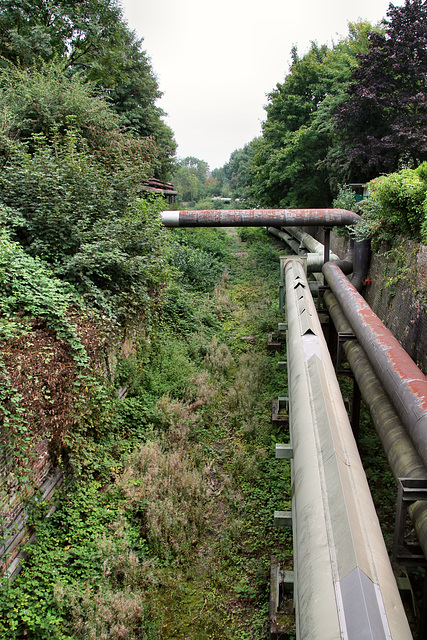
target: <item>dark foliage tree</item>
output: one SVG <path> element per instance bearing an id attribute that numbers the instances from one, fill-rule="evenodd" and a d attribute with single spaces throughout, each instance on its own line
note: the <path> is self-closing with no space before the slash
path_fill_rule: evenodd
<path id="1" fill-rule="evenodd" d="M 352 163 L 352 178 L 367 180 L 381 173 L 394 171 L 403 165 L 415 166 L 427 158 L 427 0 L 407 0 L 402 7 L 389 6 L 386 34 L 370 33 L 370 47 L 368 52 L 360 57 L 360 64 L 353 69 L 352 81 L 347 90 L 348 100 L 339 107 L 337 118 L 338 124 L 350 149 L 350 156 Z"/>
<path id="2" fill-rule="evenodd" d="M 156 171 L 157 177 L 166 178 L 171 170 L 176 147 L 172 132 L 162 119 L 163 111 L 155 104 L 161 93 L 149 59 L 142 47 L 142 41 L 129 29 L 117 0 L 61 0 L 54 2 L 50 0 L 0 0 L 0 66 L 12 66 L 20 68 L 41 68 L 48 62 L 61 61 L 65 73 L 72 74 L 78 72 L 94 83 L 99 95 L 107 100 L 119 116 L 122 126 L 139 136 L 153 138 L 159 149 Z"/>

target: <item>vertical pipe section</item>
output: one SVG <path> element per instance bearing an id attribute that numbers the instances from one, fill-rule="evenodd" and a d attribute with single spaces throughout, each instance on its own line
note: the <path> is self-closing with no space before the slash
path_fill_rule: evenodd
<path id="1" fill-rule="evenodd" d="M 330 287 L 341 307 L 358 340 L 368 357 L 376 374 L 381 382 L 425 466 L 427 467 L 427 379 L 389 330 L 387 329 L 339 268 L 330 262 L 323 266 L 323 272 Z"/>
<path id="2" fill-rule="evenodd" d="M 411 635 L 390 564 L 378 521 L 346 411 L 301 260 L 289 257 L 284 264 L 288 329 L 288 370 L 291 430 L 293 449 L 293 504 L 296 593 L 297 636 L 301 640 L 361 640 L 411 639 Z"/>

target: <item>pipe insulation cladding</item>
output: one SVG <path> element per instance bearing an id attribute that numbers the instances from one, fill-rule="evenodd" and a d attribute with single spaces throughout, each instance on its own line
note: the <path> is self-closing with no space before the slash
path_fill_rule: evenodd
<path id="1" fill-rule="evenodd" d="M 289 384 L 291 441 L 293 449 L 292 474 L 295 588 L 297 639 L 304 640 L 408 640 L 412 637 L 394 577 L 371 496 L 335 373 L 305 273 L 302 260 L 291 256 L 284 265 L 286 289 L 288 378 Z"/>
<path id="2" fill-rule="evenodd" d="M 367 355 L 377 376 L 382 384 L 416 449 L 423 463 L 427 468 L 427 379 L 390 331 L 385 326 L 337 266 L 330 262 L 323 266 L 323 273 L 327 282 L 340 305 L 361 346 Z"/>
<path id="3" fill-rule="evenodd" d="M 367 356 L 357 340 L 347 340 L 343 346 L 344 351 L 360 390 L 363 400 L 369 409 L 374 425 L 383 447 L 392 472 L 396 480 L 400 478 L 413 478 L 427 480 L 427 471 L 393 406 L 383 388 L 371 365 Z M 427 502 L 418 500 L 407 509 L 415 528 L 419 542 L 427 558 Z M 324 300 L 337 331 L 349 334 L 351 329 L 336 298 L 331 291 L 325 291 Z"/>
<path id="4" fill-rule="evenodd" d="M 188 227 L 203 226 L 207 227 L 236 226 L 261 226 L 265 227 L 306 226 L 344 226 L 356 224 L 361 218 L 353 212 L 341 209 L 261 209 L 237 210 L 197 210 L 163 211 L 161 215 L 163 224 L 168 227 Z"/>

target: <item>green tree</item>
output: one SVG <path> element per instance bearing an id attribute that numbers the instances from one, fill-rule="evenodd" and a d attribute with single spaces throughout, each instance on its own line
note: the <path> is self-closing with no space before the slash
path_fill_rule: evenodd
<path id="1" fill-rule="evenodd" d="M 257 143 L 257 138 L 244 146 L 243 148 L 233 151 L 225 168 L 229 181 L 230 190 L 234 199 L 236 199 L 248 201 L 251 186 L 253 181 L 253 177 L 251 167 L 251 158 L 256 147 Z"/>
<path id="2" fill-rule="evenodd" d="M 178 161 L 178 167 L 174 176 L 174 183 L 177 190 L 179 199 L 186 202 L 193 202 L 207 195 L 209 188 L 206 184 L 208 177 L 209 167 L 207 162 L 190 156 Z"/>
<path id="3" fill-rule="evenodd" d="M 334 117 L 335 109 L 345 98 L 344 91 L 351 77 L 351 70 L 357 63 L 357 56 L 368 49 L 368 34 L 372 27 L 366 21 L 349 25 L 349 35 L 331 47 L 324 45 L 320 46 L 313 42 L 307 54 L 300 58 L 296 50 L 292 50 L 292 66 L 283 83 L 278 83 L 275 89 L 268 95 L 267 118 L 263 126 L 263 136 L 253 147 L 250 163 L 252 179 L 250 192 L 257 203 L 263 206 L 307 207 L 312 206 L 327 206 L 331 203 L 334 188 L 345 175 L 346 165 L 336 160 L 335 154 L 342 160 L 346 155 L 338 148 L 341 142 Z"/>
<path id="4" fill-rule="evenodd" d="M 0 0 L 1 14 L 0 51 L 3 64 L 9 62 L 18 66 L 29 66 L 41 61 L 49 61 L 56 57 L 66 57 L 70 66 L 78 64 L 80 59 L 90 54 L 94 57 L 111 43 L 112 34 L 122 21 L 122 12 L 115 0 L 84 0 L 77 2 L 70 0 L 61 0 L 54 2 L 47 0 L 13 0 Z"/>
<path id="5" fill-rule="evenodd" d="M 142 46 L 142 42 L 128 26 L 123 17 L 123 12 L 116 0 L 60 0 L 54 3 L 49 0 L 18 1 L 0 0 L 0 64 L 21 68 L 41 68 L 48 62 L 58 60 L 62 62 L 64 73 L 71 75 L 78 72 L 93 83 L 99 95 L 106 99 L 119 116 L 121 126 L 134 132 L 139 136 L 153 138 L 160 149 L 155 169 L 157 176 L 164 178 L 171 173 L 176 146 L 172 131 L 163 121 L 164 112 L 155 104 L 161 94 L 148 57 Z"/>

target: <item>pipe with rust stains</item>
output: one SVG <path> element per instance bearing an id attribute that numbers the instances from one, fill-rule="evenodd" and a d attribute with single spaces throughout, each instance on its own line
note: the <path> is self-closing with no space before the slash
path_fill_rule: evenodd
<path id="1" fill-rule="evenodd" d="M 384 325 L 351 283 L 347 279 L 341 270 L 333 262 L 329 262 L 322 267 L 324 276 L 341 307 L 360 344 L 367 355 L 377 376 L 380 380 L 416 449 L 423 463 L 427 468 L 427 379 L 393 335 Z"/>
<path id="2" fill-rule="evenodd" d="M 367 357 L 357 340 L 347 340 L 343 346 L 346 356 L 361 392 L 362 397 L 370 412 L 374 425 L 383 447 L 394 478 L 416 478 L 427 479 L 427 471 L 386 394 Z M 415 528 L 419 542 L 427 559 L 427 503 L 423 501 L 418 501 L 409 507 L 408 511 Z M 337 300 L 329 290 L 324 293 L 324 301 L 329 311 L 337 332 L 349 333 L 351 329 Z"/>
<path id="3" fill-rule="evenodd" d="M 265 227 L 306 226 L 344 226 L 356 224 L 361 218 L 353 212 L 342 209 L 253 209 L 251 210 L 197 210 L 163 211 L 161 215 L 164 225 L 168 227 L 185 227 L 204 226 L 208 227 L 235 226 L 261 226 Z"/>

